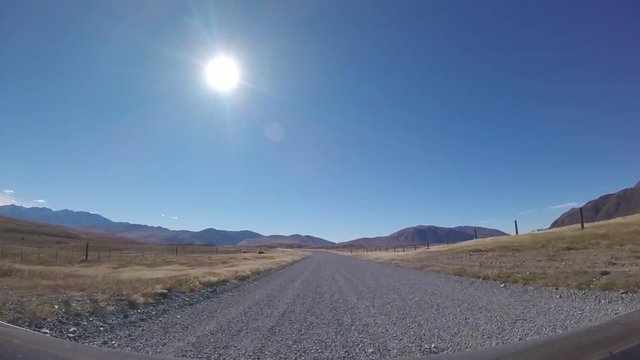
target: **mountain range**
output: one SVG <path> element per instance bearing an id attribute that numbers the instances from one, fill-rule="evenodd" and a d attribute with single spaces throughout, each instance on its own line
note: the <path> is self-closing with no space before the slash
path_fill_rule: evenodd
<path id="1" fill-rule="evenodd" d="M 459 242 L 474 239 L 477 233 L 477 238 L 482 238 L 509 235 L 499 230 L 481 227 L 464 226 L 452 227 L 441 227 L 429 225 L 430 226 L 420 225 L 422 226 L 409 227 L 393 233 L 387 236 L 374 237 L 370 238 L 361 238 L 339 244 L 339 246 L 359 246 L 366 247 L 383 246 L 420 245 L 450 243 Z"/>
<path id="2" fill-rule="evenodd" d="M 231 231 L 209 228 L 201 231 L 173 230 L 161 227 L 127 223 L 128 222 L 115 222 L 97 214 L 82 211 L 62 210 L 55 211 L 47 208 L 37 207 L 25 207 L 14 205 L 0 206 L 0 215 L 17 219 L 53 225 L 58 225 L 76 229 L 118 236 L 141 242 L 152 243 L 193 244 L 223 246 L 234 246 L 243 240 L 263 237 L 263 235 L 256 232 L 246 230 L 238 231 Z"/>
<path id="3" fill-rule="evenodd" d="M 335 245 L 333 242 L 320 238 L 308 235 L 293 234 L 288 236 L 280 235 L 272 235 L 254 239 L 249 239 L 241 241 L 237 246 L 282 246 L 305 247 L 327 247 Z"/>
<path id="4" fill-rule="evenodd" d="M 265 236 L 259 233 L 247 230 L 235 231 L 221 230 L 210 228 L 199 231 L 173 230 L 161 227 L 113 221 L 98 214 L 83 211 L 61 210 L 56 211 L 48 208 L 38 207 L 25 207 L 14 205 L 0 206 L 0 215 L 21 220 L 52 225 L 62 226 L 74 229 L 116 236 L 140 242 L 152 243 L 187 244 L 223 246 L 249 246 L 258 247 L 262 246 L 313 247 L 350 246 L 384 246 L 436 244 L 448 242 L 452 243 L 474 239 L 476 231 L 478 238 L 482 238 L 506 235 L 503 231 L 481 227 L 461 226 L 451 228 L 432 226 L 417 226 L 404 229 L 387 236 L 368 238 L 362 238 L 337 244 L 327 240 L 309 235 L 273 235 Z"/>
<path id="5" fill-rule="evenodd" d="M 612 194 L 607 194 L 588 202 L 582 206 L 584 221 L 591 222 L 601 221 L 640 213 L 640 181 L 633 187 L 624 189 Z M 564 213 L 551 224 L 549 228 L 555 228 L 580 223 L 579 208 L 572 208 Z"/>

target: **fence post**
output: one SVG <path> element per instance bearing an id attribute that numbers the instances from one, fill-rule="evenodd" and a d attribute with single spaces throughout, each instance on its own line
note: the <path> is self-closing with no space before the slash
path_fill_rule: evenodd
<path id="1" fill-rule="evenodd" d="M 518 224 L 517 220 L 514 220 L 515 228 L 515 234 L 518 235 L 519 235 Z"/>
<path id="2" fill-rule="evenodd" d="M 478 238 L 477 234 L 477 230 L 478 229 L 474 228 L 474 239 L 477 239 Z"/>
<path id="3" fill-rule="evenodd" d="M 86 243 L 85 250 L 85 262 L 89 261 L 88 260 L 89 248 L 89 243 Z"/>
<path id="4" fill-rule="evenodd" d="M 581 224 L 581 229 L 582 229 L 586 228 L 584 226 L 583 209 L 581 206 L 579 209 L 580 220 Z"/>

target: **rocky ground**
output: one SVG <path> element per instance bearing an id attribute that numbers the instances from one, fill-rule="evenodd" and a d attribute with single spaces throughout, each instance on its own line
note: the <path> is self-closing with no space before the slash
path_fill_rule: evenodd
<path id="1" fill-rule="evenodd" d="M 239 359 L 256 358 L 309 359 L 359 358 L 374 359 L 463 351 L 509 343 L 563 332 L 640 308 L 640 295 L 633 294 L 526 287 L 392 267 L 345 256 L 318 252 L 288 267 L 240 283 L 210 288 L 195 294 L 173 295 L 137 309 L 120 308 L 110 313 L 91 317 L 69 317 L 48 323 L 34 324 L 34 329 L 79 342 L 143 353 L 161 354 L 179 357 Z"/>

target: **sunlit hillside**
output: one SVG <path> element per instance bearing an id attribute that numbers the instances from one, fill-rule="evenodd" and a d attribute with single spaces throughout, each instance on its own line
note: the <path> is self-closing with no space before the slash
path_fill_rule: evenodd
<path id="1" fill-rule="evenodd" d="M 423 270 L 429 270 L 506 282 L 587 289 L 630 291 L 640 291 L 640 215 L 634 215 L 613 220 L 590 224 L 583 230 L 578 225 L 515 236 L 475 240 L 452 245 L 444 245 L 422 250 L 403 253 L 369 253 L 357 255 L 376 261 Z"/>

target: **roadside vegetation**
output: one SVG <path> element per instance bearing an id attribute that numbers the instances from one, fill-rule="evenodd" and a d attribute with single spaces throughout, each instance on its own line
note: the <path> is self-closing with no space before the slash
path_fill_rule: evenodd
<path id="1" fill-rule="evenodd" d="M 89 233 L 78 232 L 64 228 L 0 218 L 0 320 L 23 325 L 67 315 L 83 316 L 104 314 L 119 306 L 137 307 L 173 293 L 188 293 L 221 283 L 237 281 L 268 270 L 285 265 L 303 257 L 307 254 L 298 250 L 271 249 L 258 253 L 257 249 L 246 251 L 235 248 L 218 248 L 191 246 L 146 245 L 134 243 L 121 239 Z M 88 257 L 85 261 L 87 242 L 90 249 Z"/>
<path id="2" fill-rule="evenodd" d="M 584 231 L 578 225 L 515 236 L 508 236 L 476 240 L 450 245 L 433 246 L 430 250 L 424 249 L 403 253 L 370 252 L 353 254 L 366 259 L 415 269 L 447 273 L 455 275 L 513 283 L 553 287 L 565 287 L 585 290 L 589 289 L 609 291 L 632 292 L 640 292 L 640 214 L 607 221 L 586 224 Z"/>

